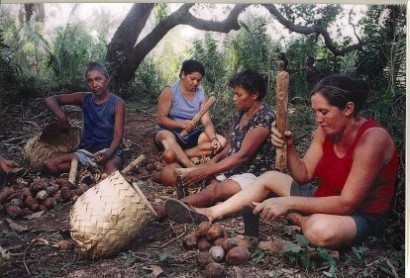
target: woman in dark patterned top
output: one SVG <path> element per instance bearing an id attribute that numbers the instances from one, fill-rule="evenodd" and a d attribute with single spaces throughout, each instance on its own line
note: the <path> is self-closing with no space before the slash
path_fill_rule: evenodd
<path id="1" fill-rule="evenodd" d="M 212 182 L 203 190 L 198 193 L 190 195 L 180 200 L 180 201 L 196 207 L 204 207 L 209 206 L 226 199 L 252 184 L 258 175 L 270 169 L 273 163 L 274 149 L 269 140 L 270 129 L 271 125 L 275 118 L 273 110 L 263 103 L 262 100 L 266 94 L 266 85 L 264 80 L 258 72 L 251 70 L 246 70 L 239 73 L 230 79 L 229 84 L 233 92 L 233 101 L 235 106 L 239 112 L 239 116 L 231 128 L 229 144 L 224 149 L 205 165 L 189 172 L 182 176 L 182 181 L 185 187 L 219 174 L 216 181 Z M 172 202 L 177 200 L 170 200 L 166 201 L 166 210 L 168 214 L 172 208 Z"/>

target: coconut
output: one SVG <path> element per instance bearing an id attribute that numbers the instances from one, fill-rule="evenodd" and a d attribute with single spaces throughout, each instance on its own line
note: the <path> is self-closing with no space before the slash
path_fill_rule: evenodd
<path id="1" fill-rule="evenodd" d="M 183 240 L 183 246 L 188 250 L 192 250 L 197 248 L 198 246 L 198 239 L 196 235 L 197 234 L 190 234 L 186 236 L 185 236 Z"/>
<path id="2" fill-rule="evenodd" d="M 227 264 L 232 265 L 238 265 L 248 261 L 249 260 L 251 255 L 248 249 L 244 247 L 240 246 L 236 246 L 229 250 L 229 251 L 226 256 L 226 260 Z"/>
<path id="3" fill-rule="evenodd" d="M 207 233 L 207 238 L 209 242 L 213 242 L 217 239 L 225 236 L 225 231 L 223 227 L 219 224 L 218 223 L 214 223 L 209 229 Z"/>
<path id="4" fill-rule="evenodd" d="M 224 259 L 225 253 L 224 249 L 220 246 L 214 246 L 209 249 L 209 253 L 210 253 L 212 257 L 215 262 L 222 262 Z"/>
<path id="5" fill-rule="evenodd" d="M 212 262 L 208 264 L 205 269 L 205 277 L 208 278 L 224 278 L 225 276 L 225 272 L 224 267 L 220 264 L 216 262 Z"/>

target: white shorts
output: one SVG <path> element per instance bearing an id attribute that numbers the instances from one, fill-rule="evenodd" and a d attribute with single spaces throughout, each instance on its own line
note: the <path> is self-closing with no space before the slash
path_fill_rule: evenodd
<path id="1" fill-rule="evenodd" d="M 250 173 L 241 173 L 243 174 L 238 174 L 231 176 L 227 178 L 226 176 L 222 174 L 217 176 L 216 179 L 219 181 L 232 180 L 238 183 L 242 190 L 251 185 L 257 178 L 254 174 Z"/>

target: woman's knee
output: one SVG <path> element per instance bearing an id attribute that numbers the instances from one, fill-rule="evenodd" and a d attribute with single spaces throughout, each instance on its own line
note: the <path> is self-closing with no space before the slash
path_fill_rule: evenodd
<path id="1" fill-rule="evenodd" d="M 221 145 L 221 149 L 225 148 L 228 142 L 226 138 L 221 135 L 219 135 L 217 134 L 218 141 L 219 141 Z"/>
<path id="2" fill-rule="evenodd" d="M 50 160 L 46 160 L 43 164 L 43 170 L 47 172 L 51 172 L 52 173 L 56 171 L 56 167 L 54 163 Z"/>
<path id="3" fill-rule="evenodd" d="M 340 236 L 341 229 L 338 228 L 337 225 L 331 224 L 323 219 L 316 215 L 311 215 L 306 221 L 302 227 L 303 233 L 311 245 L 321 247 L 334 247 L 339 240 Z"/>

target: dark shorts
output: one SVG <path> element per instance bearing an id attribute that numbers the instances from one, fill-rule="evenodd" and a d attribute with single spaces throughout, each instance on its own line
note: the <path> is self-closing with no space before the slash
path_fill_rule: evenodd
<path id="1" fill-rule="evenodd" d="M 198 144 L 198 139 L 201 133 L 202 133 L 202 129 L 199 128 L 194 131 L 188 134 L 186 137 L 182 138 L 178 132 L 171 131 L 175 134 L 177 142 L 181 147 L 183 150 L 188 149 L 194 147 Z M 154 137 L 154 143 L 158 150 L 164 150 L 163 146 L 157 142 L 156 143 L 155 136 Z"/>
<path id="2" fill-rule="evenodd" d="M 356 236 L 356 240 L 362 240 L 369 236 L 377 235 L 382 233 L 387 226 L 388 216 L 387 214 L 374 214 L 361 212 L 357 212 L 351 215 L 351 216 L 355 222 L 357 231 Z M 311 184 L 300 185 L 293 181 L 291 187 L 290 191 L 290 195 L 292 196 L 313 197 L 317 187 Z"/>

